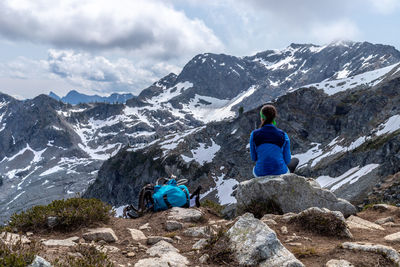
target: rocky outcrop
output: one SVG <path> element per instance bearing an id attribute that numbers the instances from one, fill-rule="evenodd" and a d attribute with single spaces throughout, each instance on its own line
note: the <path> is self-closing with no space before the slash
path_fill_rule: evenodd
<path id="1" fill-rule="evenodd" d="M 346 217 L 356 213 L 356 208 L 347 201 L 336 197 L 333 193 L 326 189 L 322 189 L 313 179 L 309 179 L 293 174 L 284 174 L 286 175 L 256 178 L 240 183 L 236 191 L 237 207 L 239 213 L 243 213 L 256 203 L 266 203 L 267 206 L 269 202 L 275 203 L 275 209 L 279 209 L 284 213 L 293 212 L 297 213 L 311 207 L 326 208 L 335 211 L 339 211 Z"/>
<path id="2" fill-rule="evenodd" d="M 97 228 L 95 229 L 89 229 L 89 232 L 83 234 L 83 238 L 88 241 L 97 241 L 102 240 L 106 242 L 114 242 L 118 241 L 118 237 L 115 234 L 112 228 Z"/>
<path id="3" fill-rule="evenodd" d="M 341 212 L 337 211 L 331 211 L 325 208 L 321 209 L 319 208 L 313 207 L 307 209 L 292 217 L 290 221 L 298 224 L 299 226 L 317 233 L 329 236 L 336 236 L 346 238 L 352 238 L 352 235 L 348 228 L 346 221 Z"/>
<path id="4" fill-rule="evenodd" d="M 238 218 L 237 222 L 228 230 L 227 235 L 231 242 L 231 247 L 234 252 L 237 259 L 241 266 L 259 266 L 280 267 L 284 266 L 291 267 L 298 267 L 305 266 L 292 255 L 281 243 L 278 239 L 274 231 L 269 228 L 266 224 L 257 219 L 249 212 Z"/>

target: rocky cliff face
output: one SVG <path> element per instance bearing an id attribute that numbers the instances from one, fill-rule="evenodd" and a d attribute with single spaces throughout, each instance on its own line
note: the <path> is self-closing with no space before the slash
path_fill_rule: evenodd
<path id="1" fill-rule="evenodd" d="M 6 95 L 0 95 L 0 173 L 3 183 L 0 195 L 0 222 L 12 213 L 32 205 L 48 203 L 52 199 L 69 197 L 84 191 L 97 176 L 97 172 L 103 161 L 109 159 L 100 170 L 98 178 L 86 195 L 100 196 L 116 205 L 131 202 L 144 182 L 153 181 L 160 176 L 174 173 L 189 179 L 192 187 L 202 183 L 208 191 L 204 195 L 217 198 L 224 204 L 233 201 L 229 195 L 232 185 L 249 178 L 252 166 L 247 149 L 248 136 L 258 123 L 258 110 L 251 109 L 292 91 L 276 102 L 280 111 L 279 126 L 290 133 L 293 139 L 293 152 L 301 154 L 315 148 L 325 159 L 318 164 L 316 159 L 303 166 L 301 172 L 311 175 L 337 177 L 350 166 L 358 169 L 353 170 L 372 174 L 381 169 L 369 164 L 382 164 L 387 148 L 381 150 L 381 161 L 366 160 L 362 153 L 355 157 L 356 166 L 348 157 L 347 164 L 330 167 L 327 151 L 336 151 L 352 142 L 371 141 L 366 139 L 368 131 L 389 119 L 389 107 L 382 114 L 377 111 L 389 96 L 383 91 L 374 97 L 375 91 L 378 85 L 388 84 L 397 70 L 396 62 L 400 62 L 400 53 L 390 46 L 348 42 L 322 46 L 293 44 L 280 51 L 266 51 L 250 57 L 235 57 L 226 55 L 204 54 L 196 56 L 187 64 L 179 75 L 169 74 L 124 104 L 93 103 L 77 105 L 68 105 L 46 96 L 41 96 L 25 101 L 18 101 Z M 236 120 L 236 110 L 241 106 L 250 111 Z M 292 92 L 302 86 L 319 88 Z M 388 106 L 395 108 L 394 97 L 388 101 Z M 364 110 L 363 105 L 367 105 L 372 110 Z M 376 120 L 370 122 L 371 116 L 377 116 Z M 397 114 L 394 108 L 390 114 Z M 396 164 L 395 157 L 391 166 Z M 311 107 L 315 114 L 310 114 Z"/>

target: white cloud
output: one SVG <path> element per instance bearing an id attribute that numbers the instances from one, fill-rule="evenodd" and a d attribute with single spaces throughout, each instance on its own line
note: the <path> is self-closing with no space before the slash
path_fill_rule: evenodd
<path id="1" fill-rule="evenodd" d="M 322 43 L 328 43 L 332 41 L 339 40 L 354 40 L 359 37 L 361 33 L 356 24 L 351 21 L 347 20 L 338 21 L 326 24 L 318 24 L 313 26 L 311 30 L 311 35 L 313 39 L 317 40 Z"/>
<path id="2" fill-rule="evenodd" d="M 71 50 L 57 50 L 51 49 L 48 54 L 48 58 L 41 60 L 34 60 L 21 57 L 5 63 L 0 63 L 0 77 L 3 82 L 0 91 L 7 91 L 7 87 L 14 88 L 18 88 L 19 92 L 12 92 L 11 94 L 18 93 L 27 97 L 31 97 L 40 93 L 48 93 L 49 90 L 57 91 L 61 94 L 65 94 L 67 90 L 75 89 L 82 92 L 105 94 L 115 92 L 130 92 L 136 94 L 154 82 L 171 72 L 179 73 L 180 69 L 177 66 L 163 62 L 154 64 L 151 62 L 136 64 L 129 60 L 124 58 L 119 58 L 112 60 L 102 56 L 95 56 L 85 52 L 78 52 Z M 36 94 L 32 95 L 29 90 L 29 82 L 24 81 L 35 80 L 36 87 L 31 89 L 37 90 Z M 63 90 L 56 90 L 59 85 Z M 22 87 L 27 86 L 26 90 Z"/>
<path id="3" fill-rule="evenodd" d="M 385 14 L 389 14 L 395 12 L 399 7 L 400 9 L 400 1 L 398 0 L 368 0 L 372 6 L 374 10 L 378 11 L 380 13 Z"/>
<path id="4" fill-rule="evenodd" d="M 201 20 L 188 18 L 183 11 L 177 11 L 173 7 L 160 0 L 63 0 L 59 1 L 47 0 L 2 0 L 0 4 L 0 34 L 9 39 L 51 44 L 61 48 L 66 48 L 95 50 L 120 49 L 142 55 L 168 59 L 201 52 L 221 50 L 223 46 L 218 38 Z"/>

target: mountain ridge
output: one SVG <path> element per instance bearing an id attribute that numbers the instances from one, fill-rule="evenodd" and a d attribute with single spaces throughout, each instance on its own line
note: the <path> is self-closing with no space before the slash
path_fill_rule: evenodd
<path id="1" fill-rule="evenodd" d="M 118 93 L 113 93 L 109 96 L 89 95 L 81 93 L 75 90 L 70 90 L 65 96 L 61 97 L 60 97 L 56 94 L 54 92 L 50 92 L 48 95 L 56 100 L 61 101 L 68 104 L 74 104 L 72 105 L 87 103 L 101 102 L 108 103 L 126 103 L 126 101 L 130 99 L 135 97 L 133 94 L 129 93 L 120 94 Z"/>
<path id="2" fill-rule="evenodd" d="M 244 107 L 244 114 L 258 114 L 257 107 L 288 93 L 296 95 L 296 88 L 312 85 L 320 102 L 329 93 L 336 97 L 349 91 L 371 88 L 393 78 L 397 73 L 400 52 L 388 46 L 377 48 L 359 42 L 343 45 L 337 44 L 325 47 L 309 46 L 296 46 L 248 57 L 220 56 L 208 53 L 195 56 L 179 75 L 169 74 L 142 91 L 137 97 L 128 100 L 126 104 L 93 103 L 72 105 L 63 103 L 46 96 L 41 96 L 32 100 L 20 101 L 0 95 L 0 172 L 3 177 L 3 184 L 0 193 L 0 212 L 5 220 L 12 212 L 37 204 L 41 204 L 57 198 L 67 198 L 84 191 L 94 181 L 103 162 L 128 149 L 127 154 L 144 149 L 154 150 L 153 162 L 160 168 L 143 174 L 147 182 L 159 175 L 167 175 L 179 168 L 191 175 L 195 175 L 193 186 L 202 181 L 210 191 L 217 183 L 227 189 L 251 171 L 251 165 L 243 152 L 249 140 L 235 139 L 238 134 L 246 136 L 258 125 L 258 116 L 245 123 L 245 127 L 230 128 L 229 124 L 237 115 L 237 108 Z M 301 153 L 308 151 L 311 142 L 294 142 L 294 152 Z M 173 159 L 168 156 L 169 151 L 186 144 L 190 145 Z M 210 166 L 227 162 L 225 177 L 218 168 L 212 175 Z M 232 95 L 229 76 L 241 81 Z M 322 72 L 317 65 L 313 65 L 314 60 L 331 63 Z M 345 113 L 349 106 L 338 107 L 338 112 Z M 214 139 L 217 132 L 213 127 L 222 132 L 230 131 Z M 220 150 L 229 156 L 221 158 L 217 155 Z M 133 198 L 138 187 L 138 183 L 131 193 Z M 46 192 L 46 197 L 36 197 L 41 192 Z M 160 157 L 165 159 L 163 164 L 157 161 Z M 144 155 L 137 154 L 138 159 L 143 159 Z M 231 166 L 244 166 L 241 170 Z M 124 204 L 121 198 L 116 204 Z M 138 169 L 133 173 L 143 173 Z M 221 146 L 225 143 L 231 146 Z M 119 173 L 115 178 L 121 178 Z M 308 134 L 301 129 L 304 135 Z"/>

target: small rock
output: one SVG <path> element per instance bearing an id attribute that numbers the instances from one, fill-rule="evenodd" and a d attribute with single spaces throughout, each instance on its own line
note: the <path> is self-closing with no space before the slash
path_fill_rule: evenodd
<path id="1" fill-rule="evenodd" d="M 27 232 L 26 235 L 28 237 L 33 236 L 33 233 L 31 232 Z"/>
<path id="2" fill-rule="evenodd" d="M 46 240 L 42 242 L 43 244 L 44 245 L 49 247 L 54 246 L 71 247 L 75 246 L 78 244 L 72 240 L 75 240 L 75 237 L 71 238 L 73 239 L 68 238 L 68 239 L 59 240 L 53 239 Z"/>
<path id="3" fill-rule="evenodd" d="M 286 226 L 282 226 L 280 230 L 281 230 L 281 233 L 285 235 L 288 234 L 288 231 Z"/>
<path id="4" fill-rule="evenodd" d="M 79 238 L 79 241 L 78 242 L 82 244 L 83 243 L 85 243 L 85 240 L 83 238 Z"/>
<path id="5" fill-rule="evenodd" d="M 135 241 L 139 241 L 137 242 L 144 240 L 146 240 L 147 239 L 143 232 L 139 230 L 135 229 L 132 229 L 128 228 L 129 231 L 134 242 Z"/>
<path id="6" fill-rule="evenodd" d="M 52 265 L 47 261 L 41 257 L 39 256 L 35 256 L 34 260 L 33 261 L 30 265 L 27 266 L 29 267 L 52 267 Z"/>
<path id="7" fill-rule="evenodd" d="M 147 223 L 139 227 L 140 230 L 150 230 L 151 228 L 149 225 L 149 223 Z"/>
<path id="8" fill-rule="evenodd" d="M 129 258 L 132 258 L 136 256 L 137 255 L 133 252 L 130 252 L 125 255 Z"/>
<path id="9" fill-rule="evenodd" d="M 204 227 L 193 227 L 189 228 L 183 232 L 183 235 L 191 237 L 209 237 L 214 234 L 215 234 L 215 232 L 211 227 L 207 226 L 202 226 Z"/>
<path id="10" fill-rule="evenodd" d="M 333 260 L 329 260 L 326 264 L 326 267 L 354 267 L 354 265 L 349 262 L 345 260 L 341 260 L 331 259 Z"/>
<path id="11" fill-rule="evenodd" d="M 168 231 L 174 231 L 179 230 L 183 228 L 183 224 L 177 221 L 171 220 L 167 220 L 165 224 L 165 229 Z"/>
<path id="12" fill-rule="evenodd" d="M 387 211 L 396 211 L 399 209 L 396 207 L 391 205 L 385 204 L 376 204 L 372 206 L 372 209 L 378 211 L 382 212 Z"/>
<path id="13" fill-rule="evenodd" d="M 96 241 L 103 240 L 107 242 L 116 242 L 118 239 L 114 232 L 111 228 L 98 228 L 94 229 L 90 229 L 88 230 L 89 232 L 83 234 L 83 238 L 87 241 Z"/>
<path id="14" fill-rule="evenodd" d="M 193 250 L 200 250 L 204 248 L 208 243 L 209 242 L 205 239 L 201 239 L 195 243 L 192 247 Z"/>
<path id="15" fill-rule="evenodd" d="M 157 243 L 162 240 L 167 242 L 169 243 L 173 243 L 173 240 L 172 239 L 168 237 L 158 236 L 149 236 L 147 240 L 147 244 L 150 245 L 156 244 Z"/>
<path id="16" fill-rule="evenodd" d="M 388 222 L 394 222 L 394 219 L 391 215 L 390 217 L 387 217 L 376 220 L 375 223 L 381 225 Z"/>
<path id="17" fill-rule="evenodd" d="M 181 237 L 176 235 L 175 237 L 174 235 L 174 239 L 178 240 L 176 241 L 180 241 L 183 239 Z"/>
<path id="18" fill-rule="evenodd" d="M 208 254 L 204 254 L 199 258 L 199 262 L 202 264 L 206 264 L 209 258 L 209 255 Z"/>
<path id="19" fill-rule="evenodd" d="M 384 228 L 383 227 L 379 225 L 363 219 L 359 217 L 353 215 L 348 218 L 347 218 L 346 222 L 349 228 L 352 229 L 356 229 L 375 230 L 384 230 Z"/>
<path id="20" fill-rule="evenodd" d="M 396 243 L 400 242 L 400 232 L 396 232 L 396 233 L 391 234 L 384 237 L 384 240 L 390 242 L 394 242 Z"/>
<path id="21" fill-rule="evenodd" d="M 201 220 L 204 216 L 204 215 L 200 210 L 193 208 L 185 208 L 173 207 L 173 208 L 169 210 L 168 217 L 169 220 L 183 221 L 186 222 L 197 222 Z"/>
<path id="22" fill-rule="evenodd" d="M 58 224 L 57 219 L 57 217 L 55 217 L 49 216 L 51 217 L 47 217 L 47 224 L 49 228 L 53 228 Z"/>

